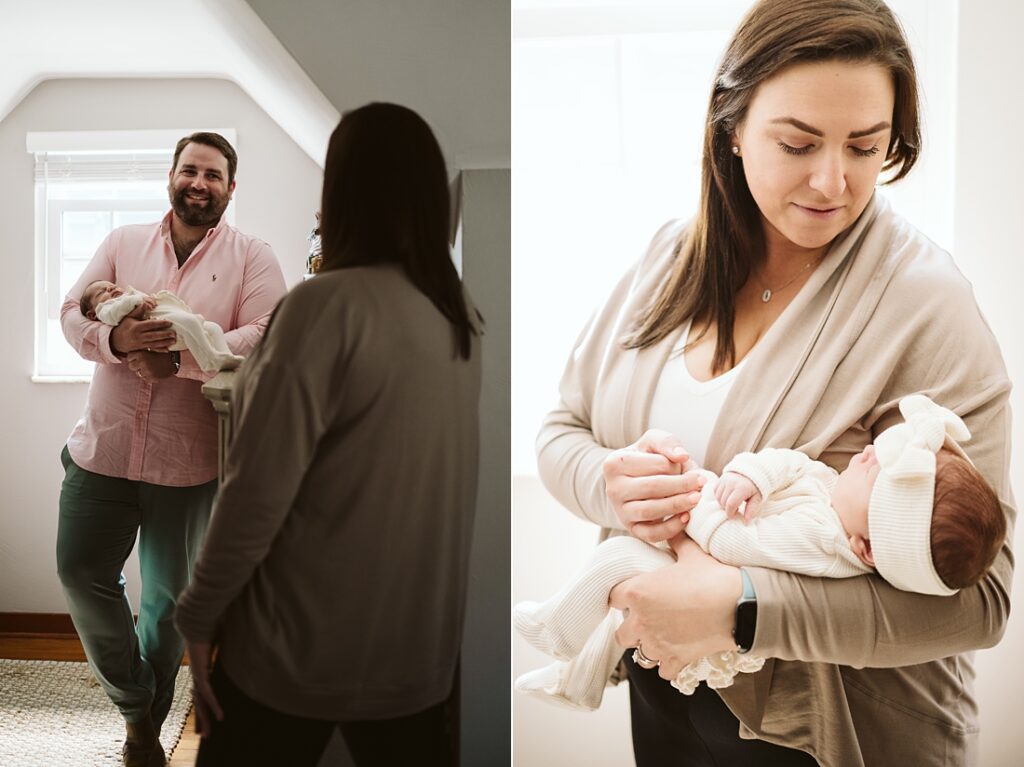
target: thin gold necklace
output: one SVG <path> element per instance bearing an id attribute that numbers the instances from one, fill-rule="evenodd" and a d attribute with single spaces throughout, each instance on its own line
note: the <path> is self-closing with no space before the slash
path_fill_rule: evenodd
<path id="1" fill-rule="evenodd" d="M 790 279 L 780 286 L 773 290 L 767 287 L 759 274 L 758 281 L 764 290 L 761 296 L 762 303 L 768 303 L 772 298 L 774 294 L 783 290 L 793 283 L 813 265 L 821 259 L 814 259 L 808 263 L 802 268 Z"/>

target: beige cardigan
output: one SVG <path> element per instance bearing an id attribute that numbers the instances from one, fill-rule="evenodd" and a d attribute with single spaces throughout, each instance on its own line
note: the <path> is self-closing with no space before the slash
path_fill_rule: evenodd
<path id="1" fill-rule="evenodd" d="M 964 448 L 1001 497 L 1011 532 L 989 575 L 977 586 L 945 598 L 897 591 L 874 574 L 836 581 L 759 568 L 750 569 L 760 606 L 753 652 L 773 658 L 760 673 L 744 675 L 720 694 L 741 722 L 740 734 L 803 749 L 827 767 L 870 765 L 969 765 L 978 762 L 978 725 L 972 650 L 993 646 L 1001 638 L 1008 615 L 1013 558 L 1009 547 L 1015 511 L 1009 485 L 1010 385 L 998 346 L 976 304 L 971 287 L 946 254 L 897 215 L 877 194 L 852 228 L 838 240 L 787 309 L 752 350 L 727 399 L 712 434 L 705 463 L 715 473 L 735 454 L 770 447 L 796 448 L 839 470 L 878 433 L 899 419 L 897 403 L 906 394 L 923 393 L 962 416 L 974 437 Z M 632 443 L 645 431 L 657 381 L 677 334 L 644 351 L 624 350 L 619 342 L 668 273 L 683 225 L 671 222 L 656 235 L 646 255 L 625 277 L 579 339 L 560 384 L 561 404 L 545 420 L 538 438 L 539 473 L 551 494 L 575 513 L 605 527 L 621 528 L 604 493 L 601 465 L 609 451 Z"/>

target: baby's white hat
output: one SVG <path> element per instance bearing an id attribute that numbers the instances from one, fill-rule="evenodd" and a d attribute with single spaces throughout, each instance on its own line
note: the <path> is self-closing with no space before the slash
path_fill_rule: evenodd
<path id="1" fill-rule="evenodd" d="M 963 421 L 951 411 L 936 404 L 926 396 L 918 394 L 903 398 L 898 405 L 906 421 L 886 430 L 874 440 L 875 452 L 880 468 L 870 499 L 868 521 L 871 549 L 877 571 L 890 584 L 902 590 L 935 595 L 951 595 L 957 591 L 946 586 L 937 573 L 932 559 L 930 534 L 933 507 L 937 452 L 944 446 L 966 459 L 966 455 L 956 442 L 970 439 L 970 433 Z"/>

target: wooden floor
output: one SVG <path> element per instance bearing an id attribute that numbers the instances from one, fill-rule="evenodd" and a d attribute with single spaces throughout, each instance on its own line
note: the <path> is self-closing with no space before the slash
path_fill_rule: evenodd
<path id="1" fill-rule="evenodd" d="M 0 658 L 26 660 L 85 661 L 85 656 L 77 636 L 63 636 L 32 634 L 0 634 Z M 193 709 L 189 714 L 180 740 L 168 762 L 168 767 L 194 767 L 200 740 L 195 731 L 195 715 Z"/>
<path id="2" fill-rule="evenodd" d="M 189 713 L 180 739 L 168 762 L 168 767 L 194 767 L 198 751 L 200 739 L 195 732 L 195 712 L 194 707 Z"/>

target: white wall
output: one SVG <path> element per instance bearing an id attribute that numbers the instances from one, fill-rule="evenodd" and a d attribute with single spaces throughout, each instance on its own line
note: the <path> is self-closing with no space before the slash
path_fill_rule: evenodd
<path id="1" fill-rule="evenodd" d="M 236 226 L 269 242 L 277 253 L 289 284 L 295 284 L 304 270 L 307 248 L 306 237 L 318 205 L 323 176 L 318 166 L 238 86 L 222 80 L 100 80 L 47 80 L 30 93 L 0 124 L 0 166 L 5 170 L 0 192 L 0 283 L 6 287 L 2 318 L 4 354 L 0 355 L 0 400 L 3 404 L 3 441 L 0 452 L 0 612 L 67 612 L 55 573 L 54 548 L 59 488 L 63 473 L 58 456 L 68 434 L 82 412 L 87 385 L 31 383 L 33 344 L 33 157 L 25 150 L 25 133 L 33 131 L 141 129 L 215 125 L 236 128 L 239 159 L 236 196 Z M 133 556 L 129 572 L 129 593 L 138 605 L 138 584 Z"/>
<path id="2" fill-rule="evenodd" d="M 1016 32 L 1024 25 L 1024 6 L 1008 0 L 991 0 L 985 3 L 960 2 L 959 15 L 956 184 L 955 189 L 955 238 L 953 255 L 976 290 L 977 300 L 1000 343 L 1014 389 L 1011 398 L 1014 420 L 1011 471 L 1019 506 L 1024 488 L 1020 481 L 1024 467 L 1024 327 L 1020 289 L 1024 282 L 1024 250 L 1020 235 L 1021 210 L 1024 206 L 1024 155 L 1011 145 L 1017 132 L 1024 123 L 1024 94 L 1014 84 L 1024 71 L 1024 49 Z M 1020 764 L 1024 737 L 1019 721 L 1021 683 L 1024 679 L 1024 622 L 1020 617 L 1024 588 L 1024 568 L 1019 565 L 1024 538 L 1018 523 L 1015 539 L 1018 562 L 1014 582 L 1015 610 L 1001 645 L 978 654 L 979 692 L 982 714 L 982 765 L 999 767 Z"/>

